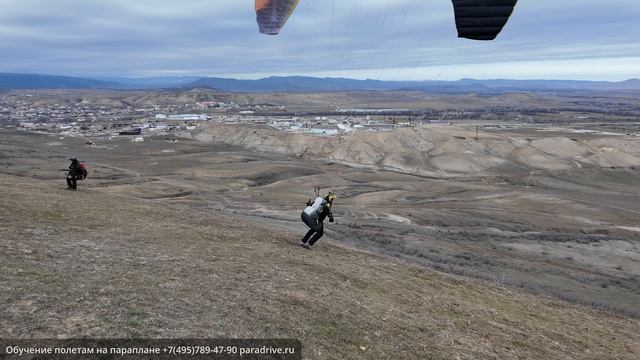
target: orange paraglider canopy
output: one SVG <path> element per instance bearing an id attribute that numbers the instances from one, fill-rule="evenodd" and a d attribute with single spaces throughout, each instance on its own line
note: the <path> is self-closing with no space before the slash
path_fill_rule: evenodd
<path id="1" fill-rule="evenodd" d="M 277 35 L 297 6 L 300 0 L 256 0 L 255 5 L 260 33 L 271 35 Z"/>

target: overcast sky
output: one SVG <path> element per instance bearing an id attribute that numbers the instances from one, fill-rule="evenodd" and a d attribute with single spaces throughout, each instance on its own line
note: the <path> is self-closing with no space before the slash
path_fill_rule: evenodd
<path id="1" fill-rule="evenodd" d="M 187 75 L 253 78 L 276 75 L 301 75 L 408 80 L 479 78 L 622 80 L 640 76 L 640 0 L 520 0 L 511 19 L 496 41 L 481 42 L 457 38 L 451 0 L 302 0 L 280 36 L 258 35 L 253 0 L 95 0 L 0 0 L 0 72 L 40 73 L 79 76 L 150 76 Z"/>

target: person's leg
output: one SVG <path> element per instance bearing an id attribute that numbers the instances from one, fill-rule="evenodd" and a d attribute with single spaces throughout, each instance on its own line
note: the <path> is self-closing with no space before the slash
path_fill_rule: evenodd
<path id="1" fill-rule="evenodd" d="M 302 238 L 301 242 L 303 243 L 307 243 L 309 239 L 315 232 L 315 230 L 311 229 L 305 234 L 306 235 Z"/>
<path id="2" fill-rule="evenodd" d="M 301 215 L 302 220 L 310 229 L 301 240 L 302 243 L 307 243 L 307 242 L 312 235 L 316 232 L 315 227 L 316 229 L 316 223 L 314 219 L 303 211 Z"/>
<path id="3" fill-rule="evenodd" d="M 66 179 L 67 184 L 69 189 L 72 188 L 72 184 L 70 176 L 67 176 Z"/>
<path id="4" fill-rule="evenodd" d="M 313 246 L 323 235 L 323 223 L 321 222 L 318 223 L 318 228 L 315 232 L 315 235 L 309 240 L 308 244 L 311 246 Z"/>
<path id="5" fill-rule="evenodd" d="M 72 189 L 76 190 L 77 188 L 77 178 L 76 176 L 72 176 L 71 179 L 72 185 Z"/>

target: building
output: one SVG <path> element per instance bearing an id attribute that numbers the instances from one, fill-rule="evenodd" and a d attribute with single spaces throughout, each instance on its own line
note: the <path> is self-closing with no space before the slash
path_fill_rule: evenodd
<path id="1" fill-rule="evenodd" d="M 207 121 L 210 119 L 209 116 L 201 114 L 182 114 L 178 115 L 169 115 L 166 120 L 171 121 Z"/>
<path id="2" fill-rule="evenodd" d="M 134 136 L 141 135 L 142 131 L 142 129 L 140 128 L 133 128 L 135 129 L 127 130 L 119 132 L 119 135 L 124 136 Z"/>
<path id="3" fill-rule="evenodd" d="M 312 128 L 311 129 L 307 129 L 305 132 L 312 135 L 319 136 L 334 136 L 338 134 L 338 130 L 336 129 L 313 128 Z"/>

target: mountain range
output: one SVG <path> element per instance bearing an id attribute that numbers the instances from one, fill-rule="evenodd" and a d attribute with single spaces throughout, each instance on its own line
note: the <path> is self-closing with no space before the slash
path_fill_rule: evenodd
<path id="1" fill-rule="evenodd" d="M 211 77 L 152 77 L 140 78 L 108 77 L 86 78 L 50 75 L 32 74 L 0 73 L 0 90 L 19 89 L 109 89 L 122 90 L 145 89 L 180 89 L 207 88 L 229 92 L 310 92 L 333 91 L 420 91 L 440 93 L 488 93 L 520 91 L 596 90 L 640 90 L 640 79 L 631 79 L 619 82 L 570 80 L 513 80 L 499 79 L 487 80 L 465 79 L 454 81 L 403 81 L 361 80 L 342 78 L 322 78 L 301 76 L 273 77 L 251 80 Z"/>

